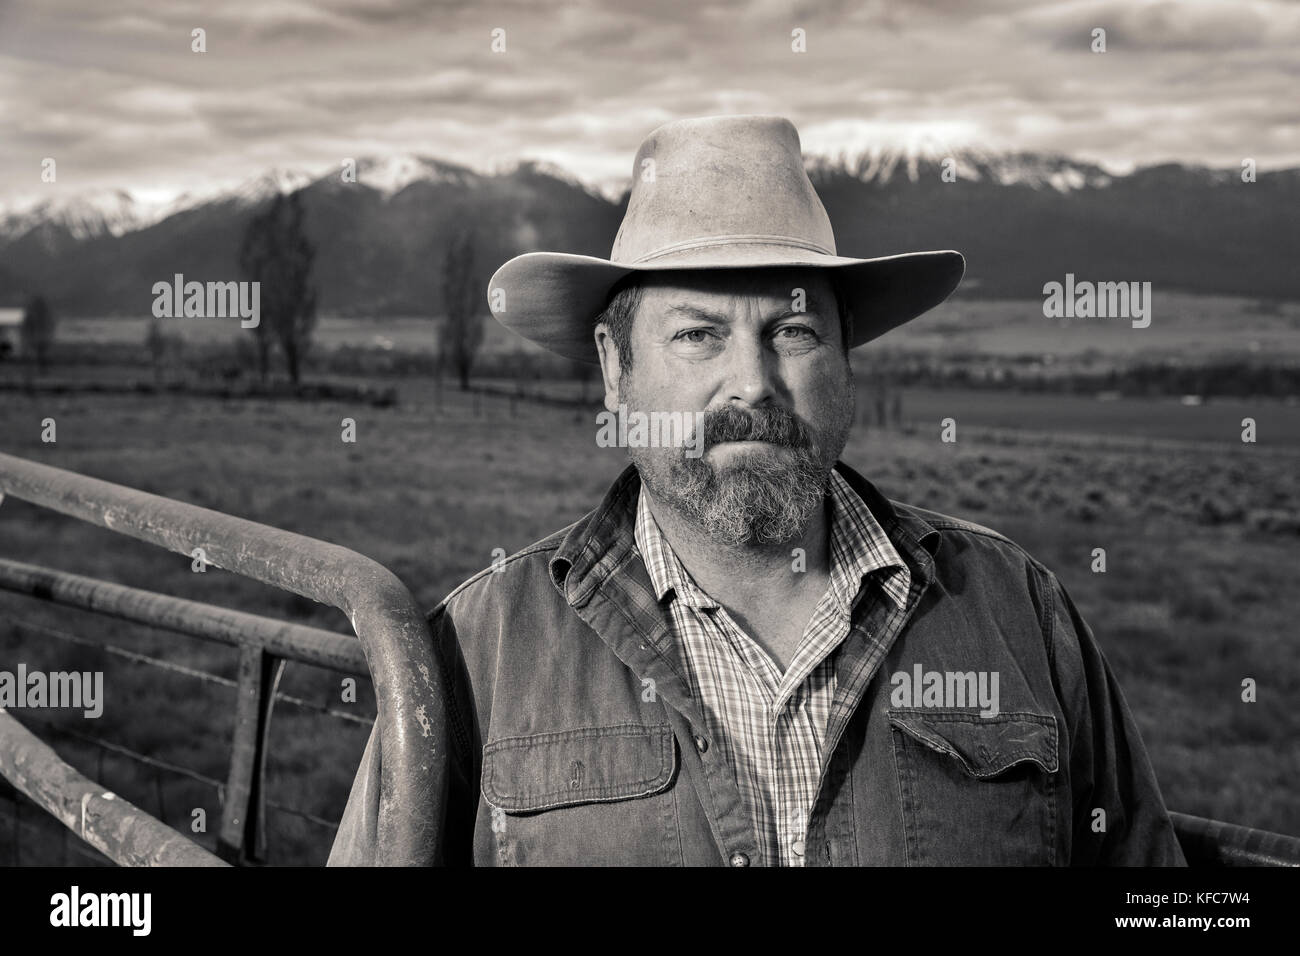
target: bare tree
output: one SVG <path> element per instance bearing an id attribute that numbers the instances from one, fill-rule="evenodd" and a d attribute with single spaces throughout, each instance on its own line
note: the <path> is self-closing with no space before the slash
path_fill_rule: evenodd
<path id="1" fill-rule="evenodd" d="M 445 320 L 439 348 L 439 362 L 449 362 L 457 373 L 461 389 L 468 390 L 470 372 L 476 355 L 482 343 L 484 334 L 482 313 L 485 307 L 485 285 L 478 272 L 477 235 L 472 227 L 457 231 L 451 238 L 443 260 L 442 285 Z"/>
<path id="2" fill-rule="evenodd" d="M 271 348 L 278 344 L 293 384 L 299 384 L 302 364 L 308 351 L 316 321 L 317 292 L 310 279 L 316 250 L 305 234 L 300 193 L 294 193 L 287 198 L 278 194 L 268 208 L 252 218 L 244 235 L 239 257 L 241 270 L 247 280 L 260 283 L 260 322 L 255 328 L 260 376 L 266 382 Z"/>
<path id="3" fill-rule="evenodd" d="M 246 281 L 259 282 L 261 294 L 266 292 L 265 279 L 271 271 L 275 255 L 275 235 L 270 211 L 255 214 L 245 230 L 239 255 L 240 270 Z M 268 377 L 270 356 L 274 343 L 274 335 L 270 321 L 266 321 L 265 298 L 261 298 L 262 312 L 259 323 L 253 329 L 260 383 L 265 385 Z"/>
<path id="4" fill-rule="evenodd" d="M 55 335 L 55 317 L 44 297 L 39 295 L 35 295 L 27 302 L 20 330 L 20 337 L 22 353 L 29 361 L 34 358 L 40 370 L 44 371 L 48 366 Z"/>

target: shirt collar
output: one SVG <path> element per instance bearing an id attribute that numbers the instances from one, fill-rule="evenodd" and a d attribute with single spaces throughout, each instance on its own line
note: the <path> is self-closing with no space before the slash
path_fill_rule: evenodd
<path id="1" fill-rule="evenodd" d="M 597 592 L 617 580 L 629 595 L 643 587 L 648 600 L 654 594 L 643 560 L 639 559 L 634 533 L 641 478 L 629 463 L 594 510 L 553 537 L 559 544 L 548 566 L 552 583 L 572 608 L 584 608 Z M 940 534 L 917 509 L 889 500 L 868 480 L 841 461 L 834 468 L 867 507 L 905 562 L 913 577 L 919 575 L 924 589 L 933 577 L 935 559 L 940 547 Z"/>
<path id="2" fill-rule="evenodd" d="M 715 608 L 719 605 L 697 586 L 664 537 L 650 511 L 645 493 L 641 492 L 638 496 L 636 515 L 635 536 L 637 548 L 646 566 L 657 600 L 662 601 L 671 590 L 677 600 L 692 607 Z"/>
<path id="3" fill-rule="evenodd" d="M 880 580 L 884 592 L 900 609 L 905 607 L 911 583 L 911 572 L 891 540 L 866 503 L 838 471 L 831 470 L 830 492 L 833 508 L 831 531 L 831 588 L 839 605 L 847 613 L 851 611 L 864 580 L 870 575 L 881 571 Z"/>

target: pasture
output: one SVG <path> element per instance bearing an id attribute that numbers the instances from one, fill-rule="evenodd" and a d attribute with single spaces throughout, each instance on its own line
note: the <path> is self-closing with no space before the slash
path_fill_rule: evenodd
<path id="1" fill-rule="evenodd" d="M 937 391 L 905 391 L 902 428 L 858 427 L 843 458 L 896 498 L 979 522 L 1003 532 L 1057 572 L 1095 632 L 1138 719 L 1169 805 L 1176 810 L 1299 834 L 1300 661 L 1295 621 L 1300 620 L 1300 455 L 1296 409 L 1283 403 L 1187 407 L 1172 403 Z M 224 401 L 184 396 L 0 394 L 0 450 L 336 542 L 369 555 L 395 571 L 427 608 L 492 559 L 493 548 L 516 551 L 590 510 L 625 463 L 621 451 L 596 449 L 594 413 L 477 398 L 408 378 L 392 408 L 355 407 L 345 402 Z M 18 619 L 58 632 L 103 634 L 116 644 L 231 678 L 236 670 L 233 651 L 3 595 L 0 602 L 0 662 L 106 671 L 106 714 L 89 729 L 79 717 L 61 723 L 223 780 L 229 743 L 232 691 L 49 638 Z M 190 560 L 10 501 L 0 506 L 0 555 L 200 600 L 347 631 L 341 614 L 214 569 L 194 574 Z M 272 725 L 269 797 L 325 820 L 338 819 L 366 736 L 366 726 L 280 705 Z M 87 773 L 178 827 L 187 827 L 194 807 L 207 810 L 210 844 L 220 808 L 213 790 L 56 734 L 57 746 Z M 332 834 L 326 826 L 273 809 L 269 816 L 272 863 L 323 863 Z M 290 664 L 283 690 L 363 717 L 374 709 L 367 691 L 355 705 L 340 702 L 339 675 Z M 1241 443 L 1239 419 L 1252 410 L 1260 423 L 1257 444 Z M 30 836 L 21 848 L 24 863 L 52 850 Z M 957 418 L 958 442 L 940 442 L 939 419 Z M 12 860 L 12 836 L 0 825 L 0 862 Z M 40 422 L 57 420 L 57 444 L 42 443 Z M 356 419 L 357 443 L 341 442 L 340 422 Z M 1091 571 L 1093 549 L 1106 549 L 1107 573 Z M 1240 699 L 1246 677 L 1258 682 L 1257 703 Z"/>

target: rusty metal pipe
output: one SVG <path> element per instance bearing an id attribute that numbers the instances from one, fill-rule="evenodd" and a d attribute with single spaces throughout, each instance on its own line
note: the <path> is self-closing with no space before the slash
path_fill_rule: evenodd
<path id="1" fill-rule="evenodd" d="M 62 760 L 58 754 L 4 710 L 0 708 L 0 774 L 80 838 L 122 866 L 226 866 L 223 861 L 154 817 L 84 776 Z"/>
<path id="2" fill-rule="evenodd" d="M 363 646 L 376 693 L 383 762 L 376 862 L 388 865 L 428 865 L 443 861 L 439 840 L 447 790 L 448 734 L 443 681 L 427 622 L 404 585 L 385 567 L 348 549 L 236 517 L 0 453 L 0 492 L 186 555 L 201 547 L 208 563 L 339 608 L 347 615 Z"/>
<path id="3" fill-rule="evenodd" d="M 361 644 L 352 636 L 130 587 L 31 564 L 0 558 L 0 589 L 232 646 L 255 646 L 283 658 L 365 676 L 369 673 Z"/>

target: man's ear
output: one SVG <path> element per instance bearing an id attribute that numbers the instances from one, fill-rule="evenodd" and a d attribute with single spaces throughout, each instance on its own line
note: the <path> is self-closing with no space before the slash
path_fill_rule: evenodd
<path id="1" fill-rule="evenodd" d="M 604 382 L 605 394 L 604 403 L 606 410 L 617 413 L 619 401 L 619 384 L 622 371 L 619 360 L 618 351 L 608 327 L 603 321 L 595 325 L 594 336 Z"/>

